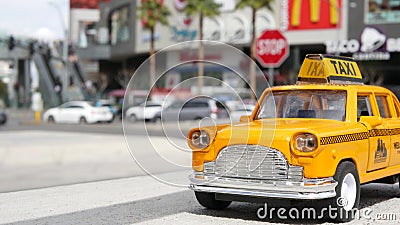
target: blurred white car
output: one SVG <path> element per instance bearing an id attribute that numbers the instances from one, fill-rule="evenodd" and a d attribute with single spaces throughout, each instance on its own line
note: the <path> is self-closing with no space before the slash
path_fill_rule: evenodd
<path id="1" fill-rule="evenodd" d="M 63 104 L 57 107 L 48 109 L 43 115 L 43 120 L 48 122 L 65 123 L 88 123 L 107 122 L 111 122 L 113 119 L 113 115 L 108 107 L 95 107 L 94 103 L 90 102 L 82 101 L 72 101 Z"/>
<path id="2" fill-rule="evenodd" d="M 136 122 L 138 120 L 144 120 L 155 121 L 156 119 L 155 115 L 161 112 L 162 108 L 162 104 L 157 103 L 153 102 L 144 102 L 142 104 L 128 108 L 128 109 L 125 114 L 125 118 L 132 122 Z"/>
<path id="3" fill-rule="evenodd" d="M 249 104 L 245 104 L 241 103 L 239 104 L 231 105 L 230 110 L 230 115 L 229 113 L 232 122 L 238 122 L 240 121 L 240 117 L 244 115 L 251 115 L 255 107 L 255 105 Z"/>

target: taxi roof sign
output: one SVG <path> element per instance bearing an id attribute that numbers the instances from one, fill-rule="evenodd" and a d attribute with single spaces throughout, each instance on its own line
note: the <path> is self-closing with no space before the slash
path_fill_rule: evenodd
<path id="1" fill-rule="evenodd" d="M 298 82 L 324 83 L 337 84 L 352 84 L 356 83 L 359 84 L 363 84 L 362 80 L 362 76 L 358 66 L 356 62 L 352 58 L 348 57 L 335 56 L 319 54 L 308 54 L 302 64 L 298 77 Z"/>

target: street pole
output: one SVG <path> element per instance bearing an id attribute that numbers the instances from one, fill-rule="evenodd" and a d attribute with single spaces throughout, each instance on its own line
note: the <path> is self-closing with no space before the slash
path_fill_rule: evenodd
<path id="1" fill-rule="evenodd" d="M 12 80 L 11 78 L 11 85 L 15 84 L 18 80 L 19 82 L 19 62 L 17 54 L 15 50 L 14 50 L 13 54 L 14 54 L 13 61 L 13 65 L 14 75 Z M 12 105 L 13 103 L 13 108 L 16 109 L 18 108 L 20 95 L 19 91 L 19 87 L 15 90 L 13 90 L 14 94 L 13 100 Z"/>
<path id="2" fill-rule="evenodd" d="M 65 67 L 65 73 L 63 79 L 62 98 L 64 102 L 68 101 L 68 94 L 67 89 L 69 85 L 68 77 L 69 75 L 69 69 L 68 50 L 68 31 L 66 28 L 64 31 L 64 35 L 63 52 L 63 59 Z"/>
<path id="3" fill-rule="evenodd" d="M 30 76 L 31 71 L 30 70 L 30 61 L 29 59 L 25 59 L 24 62 L 24 85 L 25 89 L 24 90 L 24 107 L 29 108 L 30 100 L 31 81 Z"/>
<path id="4" fill-rule="evenodd" d="M 68 31 L 66 21 L 65 21 L 61 10 L 59 6 L 54 2 L 50 1 L 48 4 L 54 7 L 57 11 L 59 15 L 59 20 L 61 24 L 62 30 L 63 28 L 64 37 L 62 53 L 62 60 L 64 64 L 64 72 L 65 72 L 62 78 L 62 101 L 64 102 L 68 101 L 68 94 L 67 90 L 68 86 L 69 67 L 68 58 Z"/>
<path id="5" fill-rule="evenodd" d="M 274 86 L 274 67 L 270 66 L 268 69 L 268 79 L 270 87 Z"/>

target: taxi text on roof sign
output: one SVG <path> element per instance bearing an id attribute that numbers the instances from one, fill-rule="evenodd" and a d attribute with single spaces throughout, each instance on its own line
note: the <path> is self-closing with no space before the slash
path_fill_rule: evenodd
<path id="1" fill-rule="evenodd" d="M 351 58 L 347 57 L 333 56 L 318 54 L 308 54 L 303 63 L 298 76 L 298 81 L 304 82 L 327 83 L 362 83 L 362 78 L 361 73 L 356 62 Z"/>

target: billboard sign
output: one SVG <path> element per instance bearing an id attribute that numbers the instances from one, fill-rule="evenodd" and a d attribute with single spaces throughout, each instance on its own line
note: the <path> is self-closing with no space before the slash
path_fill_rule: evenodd
<path id="1" fill-rule="evenodd" d="M 342 0 L 326 0 L 322 1 L 312 0 L 282 0 L 281 3 L 281 9 L 282 19 L 281 24 L 284 30 L 298 30 L 321 29 L 335 29 L 340 27 Z"/>

